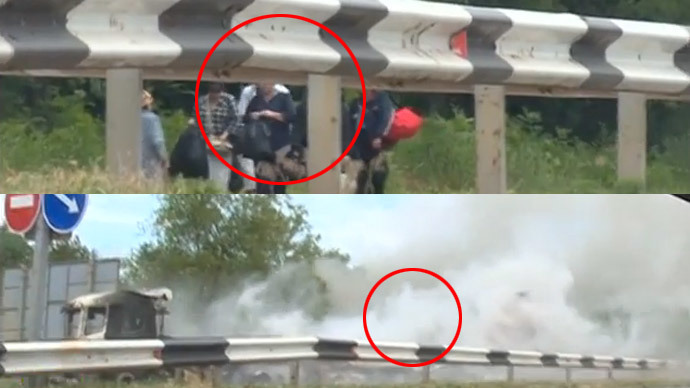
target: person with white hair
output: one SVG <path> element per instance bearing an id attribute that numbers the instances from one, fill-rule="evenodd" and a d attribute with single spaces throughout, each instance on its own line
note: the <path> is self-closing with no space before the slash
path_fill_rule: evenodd
<path id="1" fill-rule="evenodd" d="M 250 125 L 257 123 L 266 125 L 268 130 L 267 151 L 271 156 L 255 156 L 256 172 L 262 179 L 274 181 L 286 178 L 280 169 L 279 162 L 290 149 L 291 141 L 291 129 L 296 117 L 296 110 L 290 94 L 278 92 L 279 88 L 275 84 L 266 82 L 257 85 L 256 93 L 247 106 L 243 120 Z M 258 184 L 256 193 L 263 194 L 286 194 L 285 185 L 274 185 Z"/>
<path id="2" fill-rule="evenodd" d="M 238 105 L 238 112 L 241 118 L 243 118 L 249 105 L 249 104 L 256 95 L 257 91 L 257 84 L 249 84 L 243 88 L 241 94 Z M 277 94 L 286 94 L 291 96 L 290 90 L 285 86 L 281 84 L 274 84 L 274 88 Z"/>

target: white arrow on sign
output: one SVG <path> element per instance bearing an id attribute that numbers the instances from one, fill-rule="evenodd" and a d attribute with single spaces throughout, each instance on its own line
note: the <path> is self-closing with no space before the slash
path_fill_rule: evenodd
<path id="1" fill-rule="evenodd" d="M 79 211 L 78 204 L 77 204 L 76 200 L 68 197 L 67 195 L 63 194 L 56 194 L 57 199 L 58 199 L 68 208 L 68 212 L 72 214 L 80 212 Z"/>

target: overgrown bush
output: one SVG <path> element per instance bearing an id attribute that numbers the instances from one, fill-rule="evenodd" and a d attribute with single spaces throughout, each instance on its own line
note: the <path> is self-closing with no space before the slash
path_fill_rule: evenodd
<path id="1" fill-rule="evenodd" d="M 685 134 L 667 140 L 660 146 L 652 148 L 649 153 L 647 187 L 616 181 L 616 133 L 602 128 L 598 139 L 590 144 L 580 140 L 562 128 L 546 128 L 540 114 L 524 111 L 509 119 L 506 136 L 508 183 L 510 192 L 532 193 L 689 192 L 690 186 L 690 137 Z M 0 188 L 9 191 L 53 191 L 66 186 L 90 192 L 146 192 L 151 189 L 157 192 L 208 192 L 210 185 L 196 182 L 179 182 L 171 186 L 154 186 L 135 180 L 113 181 L 103 173 L 105 154 L 104 122 L 89 113 L 84 99 L 78 95 L 63 97 L 57 96 L 41 109 L 42 115 L 30 116 L 25 111 L 0 122 L 0 175 Z M 476 159 L 474 120 L 457 110 L 450 119 L 437 116 L 427 117 L 425 127 L 415 139 L 401 142 L 392 153 L 392 172 L 388 191 L 395 193 L 470 193 L 474 191 Z M 180 111 L 161 113 L 169 151 L 185 127 L 189 117 Z M 303 192 L 305 187 L 292 187 L 290 192 Z"/>
<path id="2" fill-rule="evenodd" d="M 506 142 L 508 186 L 511 192 L 530 193 L 573 193 L 656 192 L 660 193 L 685 192 L 690 188 L 690 155 L 686 150 L 690 149 L 690 140 L 687 135 L 669 140 L 663 151 L 654 148 L 648 155 L 647 188 L 616 181 L 617 153 L 614 134 L 603 131 L 600 139 L 593 144 L 583 142 L 572 137 L 566 129 L 557 128 L 554 135 L 542 127 L 540 115 L 531 111 L 523 114 L 510 118 L 507 128 Z M 429 117 L 423 130 L 414 140 L 399 143 L 393 155 L 394 172 L 392 182 L 396 192 L 472 192 L 475 188 L 476 149 L 474 121 L 458 111 L 453 119 L 447 120 L 437 117 Z"/>

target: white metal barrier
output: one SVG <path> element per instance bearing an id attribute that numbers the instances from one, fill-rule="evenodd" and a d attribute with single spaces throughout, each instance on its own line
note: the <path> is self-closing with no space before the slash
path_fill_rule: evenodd
<path id="1" fill-rule="evenodd" d="M 104 340 L 37 342 L 7 342 L 0 346 L 0 371 L 7 376 L 21 376 L 43 374 L 80 372 L 84 373 L 123 370 L 152 369 L 249 363 L 311 360 L 365 362 L 385 362 L 366 341 L 338 340 L 313 337 L 298 338 L 174 338 L 158 340 Z M 686 367 L 685 363 L 654 359 L 629 358 L 525 351 L 500 351 L 477 348 L 455 347 L 437 363 L 444 364 L 577 369 L 628 370 L 655 370 Z M 410 343 L 383 343 L 378 346 L 385 355 L 402 362 L 417 363 L 433 359 L 444 351 L 443 347 L 431 347 Z"/>
<path id="2" fill-rule="evenodd" d="M 133 94 L 142 87 L 142 78 L 195 79 L 207 52 L 228 29 L 254 17 L 280 12 L 308 17 L 330 28 L 346 42 L 358 60 L 368 86 L 410 91 L 474 93 L 477 104 L 477 188 L 480 193 L 506 192 L 504 99 L 506 94 L 619 98 L 619 144 L 618 175 L 621 180 L 645 181 L 646 157 L 646 100 L 651 99 L 687 99 L 690 95 L 690 29 L 679 25 L 588 17 L 570 14 L 473 7 L 415 0 L 244 0 L 230 3 L 220 0 L 78 1 L 70 8 L 48 0 L 7 0 L 0 5 L 0 73 L 46 76 L 91 76 L 108 78 L 108 163 L 112 172 L 130 172 L 138 168 L 138 96 Z M 305 84 L 332 92 L 342 85 L 361 86 L 349 55 L 335 39 L 314 25 L 290 18 L 273 18 L 250 24 L 222 43 L 209 62 L 203 78 L 233 81 L 269 80 L 291 84 Z M 311 150 L 309 171 L 316 172 L 335 159 L 337 136 L 319 137 L 319 133 L 337 132 L 340 119 L 339 101 L 310 100 L 310 112 L 326 112 L 309 121 L 310 137 L 334 145 Z M 311 187 L 313 192 L 339 192 L 338 173 L 322 175 Z"/>
<path id="3" fill-rule="evenodd" d="M 21 0 L 9 0 L 0 5 L 0 16 L 5 22 L 0 27 L 0 72 L 48 75 L 105 75 L 106 70 L 116 68 L 139 68 L 146 77 L 195 79 L 207 53 L 218 39 L 232 27 L 258 16 L 279 13 L 308 17 L 330 28 L 348 44 L 357 58 L 368 82 L 380 82 L 389 87 L 414 91 L 457 91 L 461 86 L 492 84 L 533 88 L 577 89 L 579 93 L 613 93 L 623 91 L 686 98 L 690 93 L 690 29 L 684 26 L 660 23 L 587 17 L 570 14 L 473 7 L 415 0 L 373 0 L 366 2 L 343 0 L 245 0 L 231 5 L 219 0 L 192 1 L 188 0 L 122 1 L 82 0 L 68 10 L 48 0 L 33 0 L 30 6 L 22 6 Z M 208 64 L 205 77 L 280 79 L 306 84 L 308 74 L 340 75 L 352 86 L 360 85 L 350 57 L 337 41 L 316 26 L 300 20 L 285 18 L 274 18 L 255 22 L 239 30 L 218 48 Z"/>

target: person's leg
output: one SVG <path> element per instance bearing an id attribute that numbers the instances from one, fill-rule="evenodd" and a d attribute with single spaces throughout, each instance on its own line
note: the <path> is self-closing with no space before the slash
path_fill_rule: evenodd
<path id="1" fill-rule="evenodd" d="M 234 194 L 240 193 L 242 190 L 244 182 L 243 181 L 243 177 L 233 170 L 229 171 L 230 177 L 228 183 L 228 191 Z M 231 164 L 233 167 L 242 171 L 239 156 L 233 154 L 232 158 L 232 162 Z"/>
<path id="2" fill-rule="evenodd" d="M 271 177 L 269 180 L 273 182 L 284 182 L 285 178 L 279 166 L 276 162 L 272 162 L 268 164 L 271 172 Z M 272 187 L 271 188 L 273 194 L 286 194 L 286 185 L 268 185 Z"/>
<path id="3" fill-rule="evenodd" d="M 259 194 L 272 194 L 271 187 L 271 185 L 269 185 L 261 183 L 257 183 L 256 188 L 256 193 Z"/>
<path id="4" fill-rule="evenodd" d="M 248 158 L 241 157 L 240 155 L 239 159 L 241 167 L 240 168 L 241 171 L 250 176 L 255 177 L 254 161 Z M 250 179 L 243 178 L 243 191 L 247 193 L 257 192 L 257 183 Z"/>
<path id="5" fill-rule="evenodd" d="M 369 175 L 369 163 L 363 161 L 363 167 L 357 174 L 357 187 L 356 194 L 368 194 L 368 187 L 370 178 Z"/>
<path id="6" fill-rule="evenodd" d="M 372 183 L 374 191 L 374 194 L 384 194 L 385 185 L 388 175 L 389 174 L 385 171 L 378 171 L 373 174 L 372 179 Z"/>
<path id="7" fill-rule="evenodd" d="M 265 180 L 272 181 L 275 179 L 271 176 L 272 170 L 268 162 L 264 161 L 256 161 L 255 167 L 256 177 Z M 256 194 L 273 194 L 273 185 L 260 183 L 257 183 L 256 188 Z"/>
<path id="8" fill-rule="evenodd" d="M 384 194 L 385 185 L 389 174 L 389 167 L 387 159 L 385 154 L 381 154 L 378 158 L 373 168 L 372 180 L 372 184 L 375 194 Z"/>

